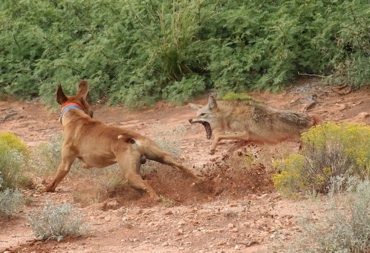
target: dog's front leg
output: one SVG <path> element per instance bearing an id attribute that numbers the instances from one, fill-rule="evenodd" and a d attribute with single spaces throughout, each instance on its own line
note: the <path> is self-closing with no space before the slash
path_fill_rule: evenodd
<path id="1" fill-rule="evenodd" d="M 59 166 L 56 174 L 54 178 L 50 184 L 49 183 L 45 189 L 46 192 L 54 192 L 58 184 L 59 184 L 69 171 L 71 166 L 77 155 L 76 156 L 75 152 L 67 151 L 63 152 L 62 150 L 62 160 Z"/>

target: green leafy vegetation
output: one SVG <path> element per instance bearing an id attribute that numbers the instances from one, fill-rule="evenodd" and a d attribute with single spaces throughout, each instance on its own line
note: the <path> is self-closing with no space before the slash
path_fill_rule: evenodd
<path id="1" fill-rule="evenodd" d="M 246 93 L 237 93 L 229 91 L 222 97 L 222 100 L 228 101 L 243 100 L 247 100 L 256 102 L 260 102 L 260 101 L 254 98 Z"/>
<path id="2" fill-rule="evenodd" d="M 275 162 L 276 169 L 281 172 L 273 176 L 274 183 L 278 190 L 287 195 L 293 195 L 299 192 L 313 191 L 317 193 L 328 193 L 329 187 L 333 178 L 342 177 L 345 181 L 354 176 L 363 179 L 369 178 L 370 174 L 370 126 L 363 124 L 354 124 L 348 123 L 338 124 L 330 122 L 311 128 L 309 131 L 303 134 L 301 140 L 303 147 L 298 154 L 294 154 L 283 160 Z"/>
<path id="3" fill-rule="evenodd" d="M 67 92 L 73 92 L 79 79 L 88 79 L 91 85 L 90 94 L 94 102 L 107 97 L 110 103 L 122 103 L 130 107 L 139 107 L 163 99 L 179 103 L 213 88 L 221 94 L 231 91 L 237 92 L 255 89 L 279 90 L 299 75 L 325 76 L 331 82 L 345 83 L 358 87 L 370 82 L 370 71 L 368 67 L 370 48 L 368 35 L 370 27 L 370 11 L 367 1 L 272 1 L 229 1 L 185 0 L 160 1 L 156 0 L 138 1 L 119 0 L 115 1 L 103 0 L 19 1 L 5 0 L 0 3 L 0 39 L 2 43 L 0 51 L 0 96 L 13 96 L 26 99 L 33 96 L 41 96 L 47 104 L 52 105 L 56 85 L 62 82 Z"/>

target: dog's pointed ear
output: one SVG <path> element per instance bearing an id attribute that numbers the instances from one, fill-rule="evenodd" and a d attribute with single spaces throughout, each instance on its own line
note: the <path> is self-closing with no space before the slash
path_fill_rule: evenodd
<path id="1" fill-rule="evenodd" d="M 216 109 L 217 108 L 217 104 L 216 100 L 214 96 L 210 95 L 209 97 L 208 104 L 208 108 L 212 110 L 212 109 Z"/>
<path id="2" fill-rule="evenodd" d="M 56 99 L 59 104 L 61 105 L 65 103 L 68 99 L 66 95 L 64 93 L 62 89 L 62 88 L 61 84 L 59 84 L 57 89 L 57 93 L 56 97 L 57 97 Z"/>
<path id="3" fill-rule="evenodd" d="M 76 97 L 86 99 L 88 92 L 88 84 L 86 80 L 82 80 L 79 85 L 78 90 L 76 96 Z"/>

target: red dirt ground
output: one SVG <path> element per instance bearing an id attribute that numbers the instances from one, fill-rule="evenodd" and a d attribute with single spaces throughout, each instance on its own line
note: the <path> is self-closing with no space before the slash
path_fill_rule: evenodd
<path id="1" fill-rule="evenodd" d="M 225 156 L 225 152 L 233 144 L 226 142 L 219 147 L 215 155 L 208 155 L 210 143 L 205 137 L 205 131 L 201 125 L 190 125 L 187 120 L 196 114 L 189 106 L 177 106 L 160 103 L 155 106 L 138 112 L 129 111 L 119 107 L 94 106 L 94 117 L 106 123 L 129 128 L 155 139 L 160 136 L 163 142 L 175 142 L 182 151 L 178 158 L 196 173 L 208 179 L 203 185 L 195 186 L 179 172 L 171 168 L 151 162 L 143 167 L 142 172 L 144 176 L 163 199 L 160 203 L 154 202 L 146 195 L 126 185 L 121 185 L 108 192 L 104 198 L 91 202 L 100 186 L 92 184 L 92 171 L 85 170 L 82 176 L 68 175 L 62 182 L 55 193 L 42 193 L 35 189 L 23 191 L 31 204 L 23 208 L 18 215 L 8 219 L 0 218 L 0 252 L 202 252 L 283 252 L 302 232 L 298 222 L 308 211 L 315 221 L 320 215 L 320 204 L 310 199 L 295 201 L 282 198 L 275 190 L 271 182 L 271 161 L 284 152 L 297 152 L 297 145 L 291 143 L 272 146 L 246 147 L 240 150 L 232 157 Z M 344 87 L 340 89 L 323 85 L 317 80 L 306 80 L 288 91 L 281 94 L 255 93 L 251 95 L 277 108 L 301 111 L 318 114 L 326 121 L 340 122 L 345 121 L 370 123 L 370 91 L 369 87 L 354 91 Z M 51 137 L 61 131 L 57 112 L 50 112 L 38 100 L 24 102 L 14 101 L 0 101 L 0 132 L 9 131 L 15 133 L 34 149 L 41 143 L 50 141 Z M 25 214 L 36 208 L 43 206 L 46 200 L 61 203 L 69 202 L 82 213 L 89 230 L 80 237 L 66 238 L 60 242 L 50 240 L 41 242 L 34 237 Z M 204 97 L 192 102 L 202 104 L 206 103 L 208 97 Z M 40 183 L 40 175 L 35 175 L 35 184 Z M 316 103 L 311 105 L 312 97 L 316 97 Z M 252 161 L 249 165 L 245 161 Z"/>

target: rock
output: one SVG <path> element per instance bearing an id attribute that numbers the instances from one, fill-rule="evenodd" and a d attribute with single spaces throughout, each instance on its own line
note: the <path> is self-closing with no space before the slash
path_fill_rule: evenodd
<path id="1" fill-rule="evenodd" d="M 366 118 L 370 117 L 370 114 L 366 112 L 361 112 L 357 114 L 353 119 L 354 122 L 361 122 L 365 120 Z"/>

